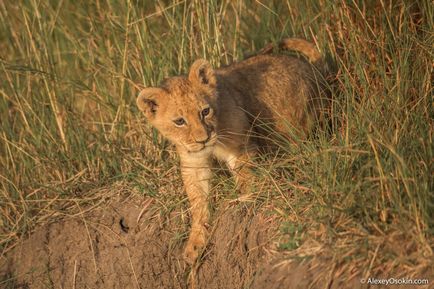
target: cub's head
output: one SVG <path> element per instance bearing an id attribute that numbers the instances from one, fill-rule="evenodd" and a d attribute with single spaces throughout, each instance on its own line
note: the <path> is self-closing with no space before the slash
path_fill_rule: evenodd
<path id="1" fill-rule="evenodd" d="M 145 115 L 148 121 L 165 137 L 178 146 L 190 152 L 198 152 L 214 145 L 217 139 L 216 132 L 217 119 L 216 118 L 216 77 L 214 71 L 209 63 L 205 60 L 200 59 L 194 62 L 187 77 L 176 77 L 170 78 L 164 81 L 161 87 L 151 87 L 143 89 L 140 93 L 137 99 L 137 104 L 139 108 Z"/>

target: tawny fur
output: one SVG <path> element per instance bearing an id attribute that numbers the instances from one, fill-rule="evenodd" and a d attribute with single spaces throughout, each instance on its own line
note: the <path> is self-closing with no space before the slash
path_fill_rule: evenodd
<path id="1" fill-rule="evenodd" d="M 273 49 L 269 47 L 260 54 L 223 68 L 213 69 L 207 61 L 200 59 L 194 62 L 187 76 L 172 77 L 164 81 L 160 87 L 143 89 L 137 99 L 137 105 L 144 113 L 148 121 L 166 137 L 176 145 L 181 161 L 182 178 L 190 202 L 192 221 L 190 236 L 185 249 L 184 256 L 189 263 L 193 263 L 205 245 L 207 237 L 207 223 L 209 218 L 208 201 L 211 173 L 211 158 L 216 158 L 226 163 L 234 175 L 239 189 L 243 192 L 250 190 L 247 182 L 251 177 L 249 167 L 250 160 L 261 144 L 252 134 L 265 133 L 254 124 L 263 123 L 271 124 L 274 131 L 287 134 L 291 126 L 303 134 L 309 133 L 318 116 L 318 112 L 322 102 L 325 84 L 321 69 L 318 65 L 321 60 L 321 55 L 311 43 L 301 39 L 284 39 L 279 47 L 298 51 L 306 55 L 312 64 L 296 57 L 267 54 Z"/>

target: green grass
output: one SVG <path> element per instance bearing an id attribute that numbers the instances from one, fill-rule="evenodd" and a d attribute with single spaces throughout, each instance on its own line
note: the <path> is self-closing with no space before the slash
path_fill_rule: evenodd
<path id="1" fill-rule="evenodd" d="M 279 159 L 264 159 L 258 172 L 264 176 L 260 191 L 253 201 L 259 206 L 267 205 L 283 220 L 281 248 L 299 251 L 314 240 L 349 267 L 357 267 L 362 273 L 379 272 L 384 268 L 403 268 L 415 274 L 432 265 L 434 240 L 433 129 L 432 61 L 434 57 L 433 45 L 434 9 L 430 1 L 278 1 L 154 1 L 44 1 L 3 1 L 0 6 L 0 249 L 5 253 L 39 224 L 58 214 L 68 214 L 77 209 L 76 203 L 94 204 L 105 197 L 96 190 L 119 182 L 157 199 L 169 210 L 186 203 L 180 189 L 176 155 L 170 145 L 147 125 L 135 105 L 135 98 L 141 86 L 155 85 L 165 77 L 185 73 L 194 59 L 204 56 L 217 66 L 243 59 L 243 55 L 257 51 L 267 43 L 286 37 L 304 37 L 315 42 L 336 70 L 333 86 L 333 100 L 330 130 L 320 131 L 316 137 L 296 145 L 282 142 Z M 216 182 L 217 201 L 231 196 L 231 180 L 221 175 Z M 165 188 L 178 188 L 177 191 L 162 193 Z"/>

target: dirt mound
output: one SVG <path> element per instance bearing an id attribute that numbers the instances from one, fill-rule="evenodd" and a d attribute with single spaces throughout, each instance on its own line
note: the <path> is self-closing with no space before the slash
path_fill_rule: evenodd
<path id="1" fill-rule="evenodd" d="M 173 235 L 168 228 L 170 224 L 163 228 L 159 227 L 159 221 L 150 222 L 146 225 L 142 221 L 153 216 L 143 214 L 140 207 L 129 202 L 121 203 L 113 203 L 109 207 L 73 218 L 65 219 L 39 228 L 30 238 L 14 249 L 7 260 L 7 273 L 11 279 L 12 288 L 154 288 L 185 288 L 183 277 L 184 267 L 178 258 L 181 248 L 171 247 Z M 139 222 L 138 216 L 142 213 Z"/>
<path id="2" fill-rule="evenodd" d="M 210 228 L 211 238 L 203 255 L 197 265 L 190 269 L 182 259 L 182 251 L 188 231 L 188 220 L 181 213 L 176 211 L 163 217 L 157 206 L 152 205 L 153 199 L 131 200 L 113 202 L 102 208 L 79 214 L 73 217 L 69 216 L 41 227 L 31 236 L 11 251 L 0 262 L 0 287 L 29 289 L 40 288 L 161 288 L 169 289 L 188 288 L 224 289 L 249 288 L 257 289 L 304 288 L 364 288 L 355 274 L 350 282 L 341 280 L 348 280 L 348 276 L 339 279 L 335 261 L 326 259 L 297 261 L 285 257 L 283 253 L 276 251 L 273 243 L 278 226 L 273 218 L 240 204 L 229 204 L 218 209 Z"/>
<path id="3" fill-rule="evenodd" d="M 182 220 L 181 215 L 175 212 L 163 220 L 157 210 L 151 204 L 152 198 L 141 202 L 125 201 L 112 203 L 103 208 L 73 217 L 68 217 L 40 227 L 32 236 L 12 250 L 1 263 L 2 286 L 6 288 L 190 288 L 246 288 L 253 278 L 264 255 L 264 248 L 268 244 L 272 226 L 263 216 L 241 208 L 234 208 L 217 213 L 210 231 L 212 235 L 206 252 L 196 267 L 189 268 L 181 258 L 185 238 L 188 232 L 187 220 Z"/>
<path id="4" fill-rule="evenodd" d="M 194 283 L 199 288 L 219 289 L 220 288 L 248 288 L 261 264 L 265 262 L 266 257 L 265 248 L 270 245 L 273 228 L 273 223 L 271 219 L 259 214 L 255 215 L 246 208 L 237 208 L 233 207 L 224 210 L 219 214 L 219 218 L 214 223 L 214 230 L 210 243 L 202 260 L 199 264 L 198 268 L 194 268 L 194 272 L 197 272 L 197 276 L 193 275 Z"/>

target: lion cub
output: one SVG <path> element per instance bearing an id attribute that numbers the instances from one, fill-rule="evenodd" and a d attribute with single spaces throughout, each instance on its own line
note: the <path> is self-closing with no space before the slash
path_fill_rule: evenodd
<path id="1" fill-rule="evenodd" d="M 149 87 L 142 90 L 137 99 L 137 105 L 151 124 L 165 137 L 175 144 L 180 157 L 183 182 L 190 202 L 192 219 L 191 231 L 184 253 L 185 260 L 190 264 L 194 262 L 205 245 L 207 237 L 207 225 L 209 214 L 207 199 L 210 191 L 211 161 L 213 157 L 225 162 L 235 177 L 237 184 L 241 191 L 245 191 L 249 177 L 249 160 L 259 145 L 255 138 L 249 137 L 254 132 L 261 133 L 254 124 L 259 122 L 272 123 L 275 131 L 286 134 L 290 125 L 308 134 L 317 116 L 318 107 L 325 84 L 320 69 L 299 58 L 282 55 L 269 55 L 267 51 L 261 54 L 223 68 L 213 69 L 206 60 L 200 59 L 193 63 L 187 76 L 180 76 L 167 79 L 158 87 Z M 281 48 L 294 50 L 303 53 L 314 65 L 321 61 L 320 54 L 311 43 L 301 39 L 285 39 L 280 43 Z"/>

